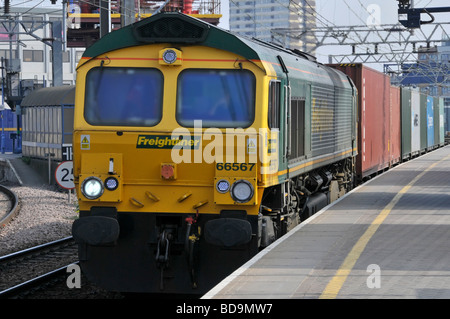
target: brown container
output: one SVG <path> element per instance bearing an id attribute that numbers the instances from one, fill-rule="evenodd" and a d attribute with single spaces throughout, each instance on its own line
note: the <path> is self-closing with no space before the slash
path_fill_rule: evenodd
<path id="1" fill-rule="evenodd" d="M 390 166 L 391 152 L 391 130 L 396 134 L 400 129 L 400 122 L 396 119 L 397 115 L 393 118 L 391 124 L 391 108 L 390 103 L 391 97 L 389 77 L 382 73 L 367 67 L 361 64 L 333 64 L 328 65 L 343 72 L 349 76 L 355 84 L 358 90 L 358 155 L 356 161 L 356 168 L 357 174 L 360 179 Z M 395 136 L 395 155 L 400 143 Z"/>

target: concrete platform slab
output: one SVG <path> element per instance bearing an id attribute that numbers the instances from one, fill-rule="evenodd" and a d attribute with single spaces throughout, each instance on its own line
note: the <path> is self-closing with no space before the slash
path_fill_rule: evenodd
<path id="1" fill-rule="evenodd" d="M 359 187 L 312 217 L 263 251 L 228 277 L 202 298 L 206 299 L 252 299 L 335 298 L 450 298 L 450 145 L 398 166 Z"/>

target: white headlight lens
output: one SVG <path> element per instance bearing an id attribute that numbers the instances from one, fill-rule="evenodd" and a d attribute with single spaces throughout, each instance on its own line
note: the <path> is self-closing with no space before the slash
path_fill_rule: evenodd
<path id="1" fill-rule="evenodd" d="M 109 177 L 105 179 L 105 188 L 108 190 L 112 191 L 116 189 L 117 189 L 118 185 L 118 180 L 116 178 L 112 177 Z"/>
<path id="2" fill-rule="evenodd" d="M 165 51 L 164 52 L 162 57 L 164 62 L 170 64 L 174 63 L 177 59 L 177 55 L 175 51 L 170 49 L 169 49 Z"/>
<path id="3" fill-rule="evenodd" d="M 99 197 L 103 194 L 103 190 L 104 190 L 102 181 L 99 178 L 95 177 L 90 177 L 86 179 L 85 179 L 82 184 L 81 186 L 81 190 L 84 196 L 89 199 L 95 199 Z"/>
<path id="4" fill-rule="evenodd" d="M 218 192 L 222 193 L 226 193 L 229 190 L 230 186 L 229 182 L 226 180 L 219 180 L 216 184 L 216 188 Z"/>
<path id="5" fill-rule="evenodd" d="M 242 203 L 248 202 L 253 196 L 254 190 L 253 191 L 253 186 L 248 181 L 244 180 L 239 180 L 234 183 L 233 184 L 231 190 L 231 195 L 233 199 L 237 202 Z"/>

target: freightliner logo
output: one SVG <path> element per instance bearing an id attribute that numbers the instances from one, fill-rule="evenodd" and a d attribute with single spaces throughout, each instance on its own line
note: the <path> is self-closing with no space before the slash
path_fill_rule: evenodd
<path id="1" fill-rule="evenodd" d="M 139 135 L 137 139 L 137 143 L 136 148 L 162 149 L 182 148 L 187 149 L 198 149 L 200 142 L 200 137 L 192 136 L 179 136 L 175 138 L 165 135 Z"/>

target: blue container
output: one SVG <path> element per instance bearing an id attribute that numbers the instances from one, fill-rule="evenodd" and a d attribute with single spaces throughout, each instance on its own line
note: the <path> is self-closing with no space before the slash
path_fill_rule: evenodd
<path id="1" fill-rule="evenodd" d="M 6 110 L 0 111 L 0 137 L 1 147 L 0 149 L 1 153 L 8 153 L 15 152 L 18 146 L 18 136 L 19 132 L 17 130 L 17 115 L 9 109 L 4 109 Z"/>
<path id="2" fill-rule="evenodd" d="M 450 132 L 450 98 L 444 98 L 444 136 L 447 135 L 447 132 Z"/>
<path id="3" fill-rule="evenodd" d="M 427 148 L 430 149 L 434 147 L 434 104 L 433 97 L 431 96 L 427 96 L 427 144 Z"/>

